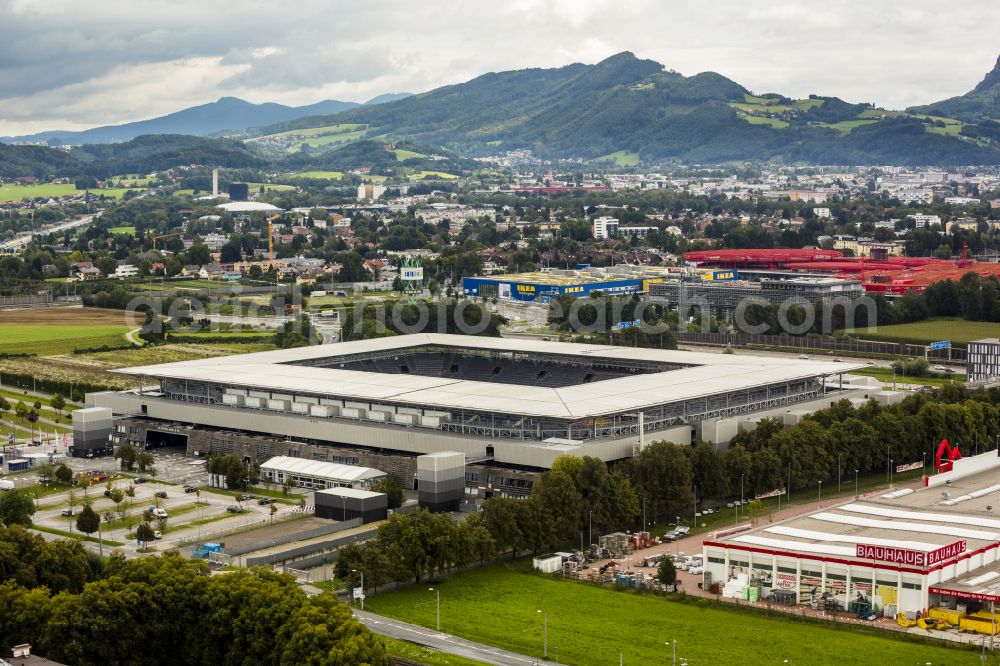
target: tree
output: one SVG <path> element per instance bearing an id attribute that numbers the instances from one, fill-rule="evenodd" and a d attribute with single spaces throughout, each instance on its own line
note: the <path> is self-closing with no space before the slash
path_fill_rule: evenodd
<path id="1" fill-rule="evenodd" d="M 114 455 L 116 459 L 120 460 L 121 468 L 126 471 L 132 471 L 136 465 L 137 452 L 136 448 L 127 444 L 118 446 L 115 450 Z"/>
<path id="2" fill-rule="evenodd" d="M 97 532 L 100 526 L 100 516 L 93 509 L 88 502 L 80 512 L 77 517 L 76 524 L 77 529 L 87 535 Z"/>
<path id="3" fill-rule="evenodd" d="M 672 586 L 676 583 L 677 577 L 676 568 L 671 557 L 669 555 L 665 555 L 658 565 L 657 573 L 660 583 L 666 586 Z"/>
<path id="4" fill-rule="evenodd" d="M 387 477 L 373 485 L 372 490 L 386 494 L 388 498 L 388 509 L 396 509 L 402 506 L 403 499 L 403 495 L 402 491 L 392 478 Z"/>
<path id="5" fill-rule="evenodd" d="M 764 505 L 762 501 L 758 499 L 753 499 L 747 506 L 747 514 L 752 526 L 756 527 L 761 514 L 763 513 Z"/>
<path id="6" fill-rule="evenodd" d="M 52 408 L 58 412 L 62 412 L 66 405 L 66 401 L 60 393 L 56 393 L 52 398 L 50 402 Z"/>
<path id="7" fill-rule="evenodd" d="M 28 491 L 21 489 L 0 493 L 0 521 L 4 526 L 19 525 L 31 528 L 32 522 L 32 516 L 36 510 L 34 503 Z"/>
<path id="8" fill-rule="evenodd" d="M 66 464 L 62 464 L 55 470 L 55 477 L 58 482 L 64 485 L 69 485 L 72 481 L 73 476 L 72 471 Z"/>
<path id="9" fill-rule="evenodd" d="M 155 536 L 152 529 L 148 523 L 144 522 L 136 528 L 136 539 L 143 544 L 143 548 L 149 543 L 155 540 Z"/>

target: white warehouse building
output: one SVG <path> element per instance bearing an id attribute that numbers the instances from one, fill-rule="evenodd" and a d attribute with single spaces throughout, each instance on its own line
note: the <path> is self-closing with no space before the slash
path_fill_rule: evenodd
<path id="1" fill-rule="evenodd" d="M 812 513 L 750 529 L 737 527 L 718 533 L 703 543 L 706 585 L 719 584 L 724 597 L 738 588 L 757 588 L 759 597 L 787 604 L 830 603 L 845 611 L 858 602 L 869 604 L 889 618 L 900 612 L 926 615 L 932 609 L 947 609 L 953 616 L 979 622 L 1000 599 L 1000 518 L 993 517 L 993 506 L 1000 508 L 1000 459 L 996 450 L 955 461 L 953 470 L 925 477 L 923 489 L 903 488 L 828 505 Z"/>

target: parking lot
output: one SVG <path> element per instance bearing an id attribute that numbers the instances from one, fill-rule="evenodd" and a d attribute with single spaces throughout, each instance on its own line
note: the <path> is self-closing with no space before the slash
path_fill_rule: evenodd
<path id="1" fill-rule="evenodd" d="M 302 512 L 300 508 L 287 502 L 260 504 L 256 498 L 240 501 L 235 498 L 236 491 L 207 488 L 208 477 L 203 460 L 187 458 L 182 453 L 173 451 L 150 451 L 154 455 L 156 474 L 119 473 L 114 458 L 81 459 L 77 458 L 55 459 L 56 466 L 64 463 L 77 475 L 84 473 L 96 481 L 89 487 L 49 491 L 39 484 L 37 472 L 33 470 L 5 476 L 18 487 L 30 490 L 38 485 L 39 490 L 33 522 L 39 527 L 77 534 L 76 516 L 87 502 L 102 517 L 100 535 L 106 546 L 120 549 L 128 556 L 134 556 L 142 546 L 135 539 L 135 529 L 143 520 L 145 511 L 151 507 L 166 514 L 166 518 L 149 520 L 150 529 L 161 533 L 161 537 L 148 545 L 151 551 L 161 551 L 181 546 L 221 532 L 268 524 L 290 513 Z M 105 494 L 116 488 L 126 494 L 118 505 Z"/>

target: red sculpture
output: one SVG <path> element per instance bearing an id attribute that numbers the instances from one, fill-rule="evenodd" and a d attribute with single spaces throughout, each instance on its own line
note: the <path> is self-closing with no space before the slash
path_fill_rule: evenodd
<path id="1" fill-rule="evenodd" d="M 942 439 L 937 451 L 935 462 L 936 469 L 940 472 L 947 472 L 952 470 L 954 461 L 963 458 L 959 450 L 958 446 L 952 447 L 946 439 Z"/>

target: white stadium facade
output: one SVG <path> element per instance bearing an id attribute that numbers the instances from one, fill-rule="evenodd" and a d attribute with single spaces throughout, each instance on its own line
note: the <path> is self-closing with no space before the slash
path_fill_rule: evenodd
<path id="1" fill-rule="evenodd" d="M 89 394 L 88 405 L 110 408 L 116 416 L 115 442 L 147 446 L 170 444 L 185 447 L 190 454 L 238 453 L 262 461 L 274 455 L 291 455 L 332 462 L 368 465 L 404 477 L 385 456 L 408 458 L 441 451 L 462 452 L 469 463 L 536 472 L 547 469 L 559 455 L 593 456 L 609 462 L 629 457 L 649 442 L 663 440 L 684 444 L 701 439 L 722 444 L 766 416 L 790 422 L 839 400 L 885 399 L 879 387 L 843 377 L 858 364 L 789 358 L 631 348 L 614 346 L 438 334 L 418 334 L 122 369 L 141 380 L 138 390 Z"/>

